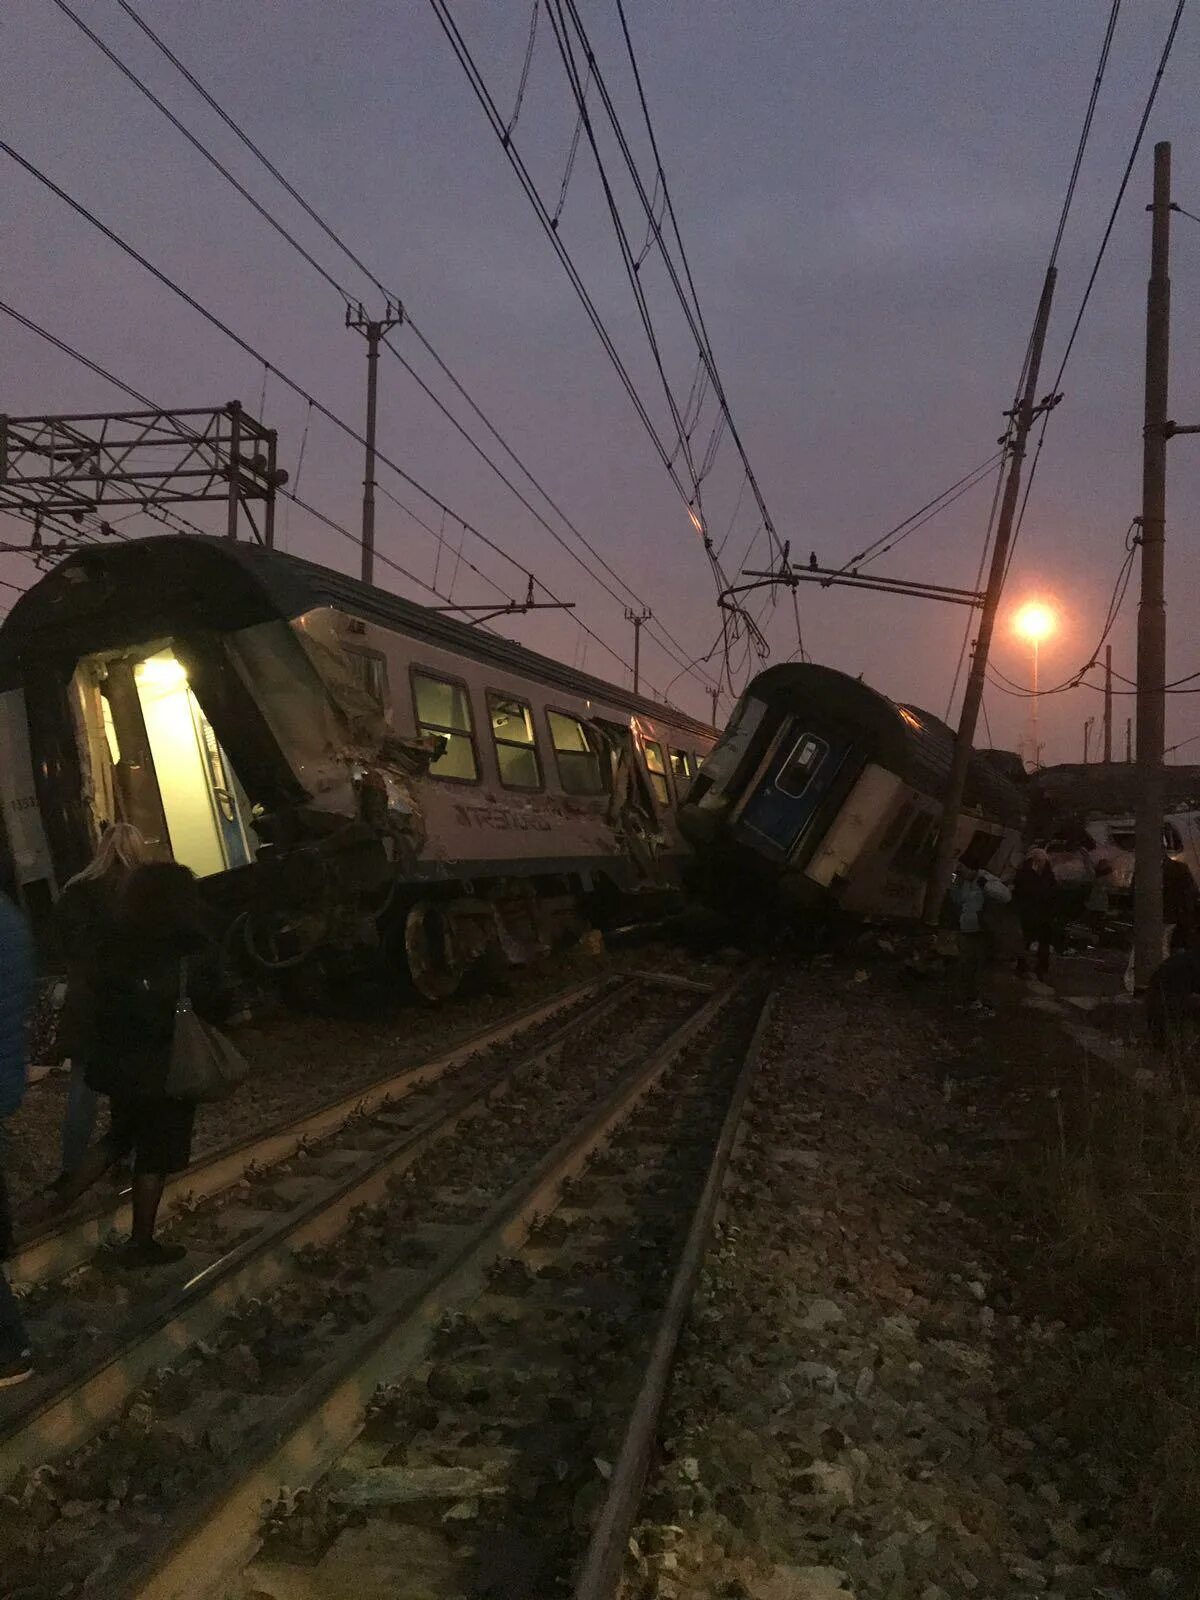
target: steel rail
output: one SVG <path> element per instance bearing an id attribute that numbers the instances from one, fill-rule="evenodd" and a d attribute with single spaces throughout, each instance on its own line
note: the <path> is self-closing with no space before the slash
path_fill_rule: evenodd
<path id="1" fill-rule="evenodd" d="M 679 1338 L 690 1308 L 733 1152 L 742 1126 L 743 1113 L 776 997 L 773 991 L 765 999 L 734 1087 L 703 1189 L 696 1207 L 634 1405 L 609 1481 L 608 1491 L 573 1592 L 573 1600 L 615 1600 L 620 1586 L 630 1536 L 651 1461 Z"/>
<path id="2" fill-rule="evenodd" d="M 476 1298 L 486 1286 L 487 1274 L 496 1262 L 522 1244 L 538 1220 L 559 1204 L 563 1189 L 667 1071 L 684 1048 L 717 1017 L 739 989 L 732 983 L 708 999 L 528 1172 L 511 1186 L 464 1242 L 351 1336 L 338 1358 L 306 1381 L 274 1417 L 261 1424 L 228 1465 L 228 1478 L 165 1519 L 145 1548 L 117 1559 L 105 1574 L 108 1600 L 199 1600 L 216 1592 L 259 1548 L 261 1513 L 285 1484 L 292 1490 L 313 1485 L 362 1430 L 367 1403 L 380 1385 L 394 1383 L 420 1360 L 439 1319 L 447 1310 Z"/>
<path id="3" fill-rule="evenodd" d="M 389 1102 L 398 1103 L 418 1088 L 437 1080 L 478 1052 L 495 1047 L 523 1029 L 534 1026 L 610 981 L 607 976 L 573 986 L 511 1015 L 502 1022 L 466 1038 L 444 1054 L 371 1081 L 304 1114 L 209 1155 L 167 1181 L 163 1206 L 206 1199 L 233 1187 L 250 1172 L 288 1160 L 313 1141 L 329 1137 L 352 1118 L 374 1112 Z M 128 1228 L 132 1219 L 128 1189 L 115 1201 L 101 1201 L 84 1213 L 59 1220 L 19 1241 L 7 1263 L 10 1279 L 19 1284 L 33 1284 L 61 1277 L 89 1259 L 110 1232 Z"/>
<path id="4" fill-rule="evenodd" d="M 366 1166 L 304 1200 L 148 1308 L 144 1317 L 98 1357 L 87 1351 L 63 1365 L 48 1392 L 36 1385 L 17 1393 L 15 1406 L 0 1418 L 0 1488 L 6 1487 L 21 1472 L 65 1455 L 84 1444 L 109 1421 L 149 1373 L 171 1361 L 213 1331 L 242 1299 L 270 1292 L 296 1273 L 296 1251 L 330 1244 L 346 1229 L 354 1211 L 386 1200 L 391 1181 L 467 1118 L 482 1112 L 490 1101 L 504 1093 L 515 1077 L 541 1062 L 581 1028 L 589 1028 L 627 998 L 633 982 L 616 989 L 481 1085 L 474 1086 L 369 1157 Z"/>

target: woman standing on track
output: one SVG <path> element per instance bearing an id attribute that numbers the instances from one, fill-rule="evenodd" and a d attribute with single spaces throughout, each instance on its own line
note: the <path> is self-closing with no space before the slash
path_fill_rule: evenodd
<path id="1" fill-rule="evenodd" d="M 133 1154 L 132 1237 L 117 1253 L 123 1265 L 152 1266 L 179 1260 L 186 1253 L 182 1246 L 162 1244 L 153 1236 L 166 1176 L 185 1169 L 190 1161 L 195 1104 L 165 1094 L 181 980 L 196 1013 L 208 1021 L 222 1021 L 232 999 L 216 947 L 203 930 L 202 909 L 193 873 L 175 863 L 152 863 L 133 871 L 120 894 L 110 941 L 90 967 L 92 1033 L 87 1072 L 88 1087 L 109 1096 L 112 1120 L 107 1136 L 89 1151 L 60 1197 L 68 1204 L 120 1158 Z"/>
<path id="2" fill-rule="evenodd" d="M 133 871 L 150 860 L 142 834 L 129 823 L 117 822 L 107 829 L 91 862 L 66 884 L 54 912 L 53 939 L 66 968 L 66 992 L 59 1020 L 58 1041 L 62 1054 L 70 1059 L 70 1072 L 62 1132 L 61 1174 L 52 1187 L 61 1192 L 83 1160 L 95 1128 L 98 1096 L 87 1086 L 86 1075 L 92 1044 L 91 1003 L 88 980 L 96 955 L 111 937 L 120 890 Z"/>

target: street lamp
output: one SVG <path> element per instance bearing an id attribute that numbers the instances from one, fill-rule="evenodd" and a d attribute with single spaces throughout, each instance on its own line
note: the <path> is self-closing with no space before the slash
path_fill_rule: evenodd
<path id="1" fill-rule="evenodd" d="M 1035 771 L 1039 764 L 1038 720 L 1039 666 L 1039 645 L 1055 631 L 1057 620 L 1054 611 L 1047 605 L 1038 601 L 1032 601 L 1023 605 L 1016 613 L 1013 624 L 1014 631 L 1030 644 L 1032 657 L 1032 694 L 1030 702 L 1031 720 L 1032 755 L 1031 766 Z"/>

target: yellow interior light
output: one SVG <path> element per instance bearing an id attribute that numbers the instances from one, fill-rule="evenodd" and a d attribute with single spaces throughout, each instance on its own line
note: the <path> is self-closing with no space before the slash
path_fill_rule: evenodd
<path id="1" fill-rule="evenodd" d="M 165 690 L 176 688 L 187 682 L 187 673 L 182 664 L 169 652 L 164 652 L 140 662 L 135 669 L 135 675 L 139 681 L 149 687 Z"/>

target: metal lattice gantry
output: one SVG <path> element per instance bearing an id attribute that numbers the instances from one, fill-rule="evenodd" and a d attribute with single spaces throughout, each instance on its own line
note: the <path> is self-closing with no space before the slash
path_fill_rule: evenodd
<path id="1" fill-rule="evenodd" d="M 238 401 L 216 408 L 26 417 L 0 416 L 0 491 L 9 508 L 33 520 L 106 512 L 108 508 L 129 507 L 150 511 L 163 506 L 220 501 L 227 505 L 226 536 L 237 539 L 243 513 L 255 538 L 269 546 L 273 544 L 275 492 L 288 478 L 277 466 L 277 433 L 251 418 Z M 250 507 L 255 500 L 264 504 L 261 530 Z"/>

